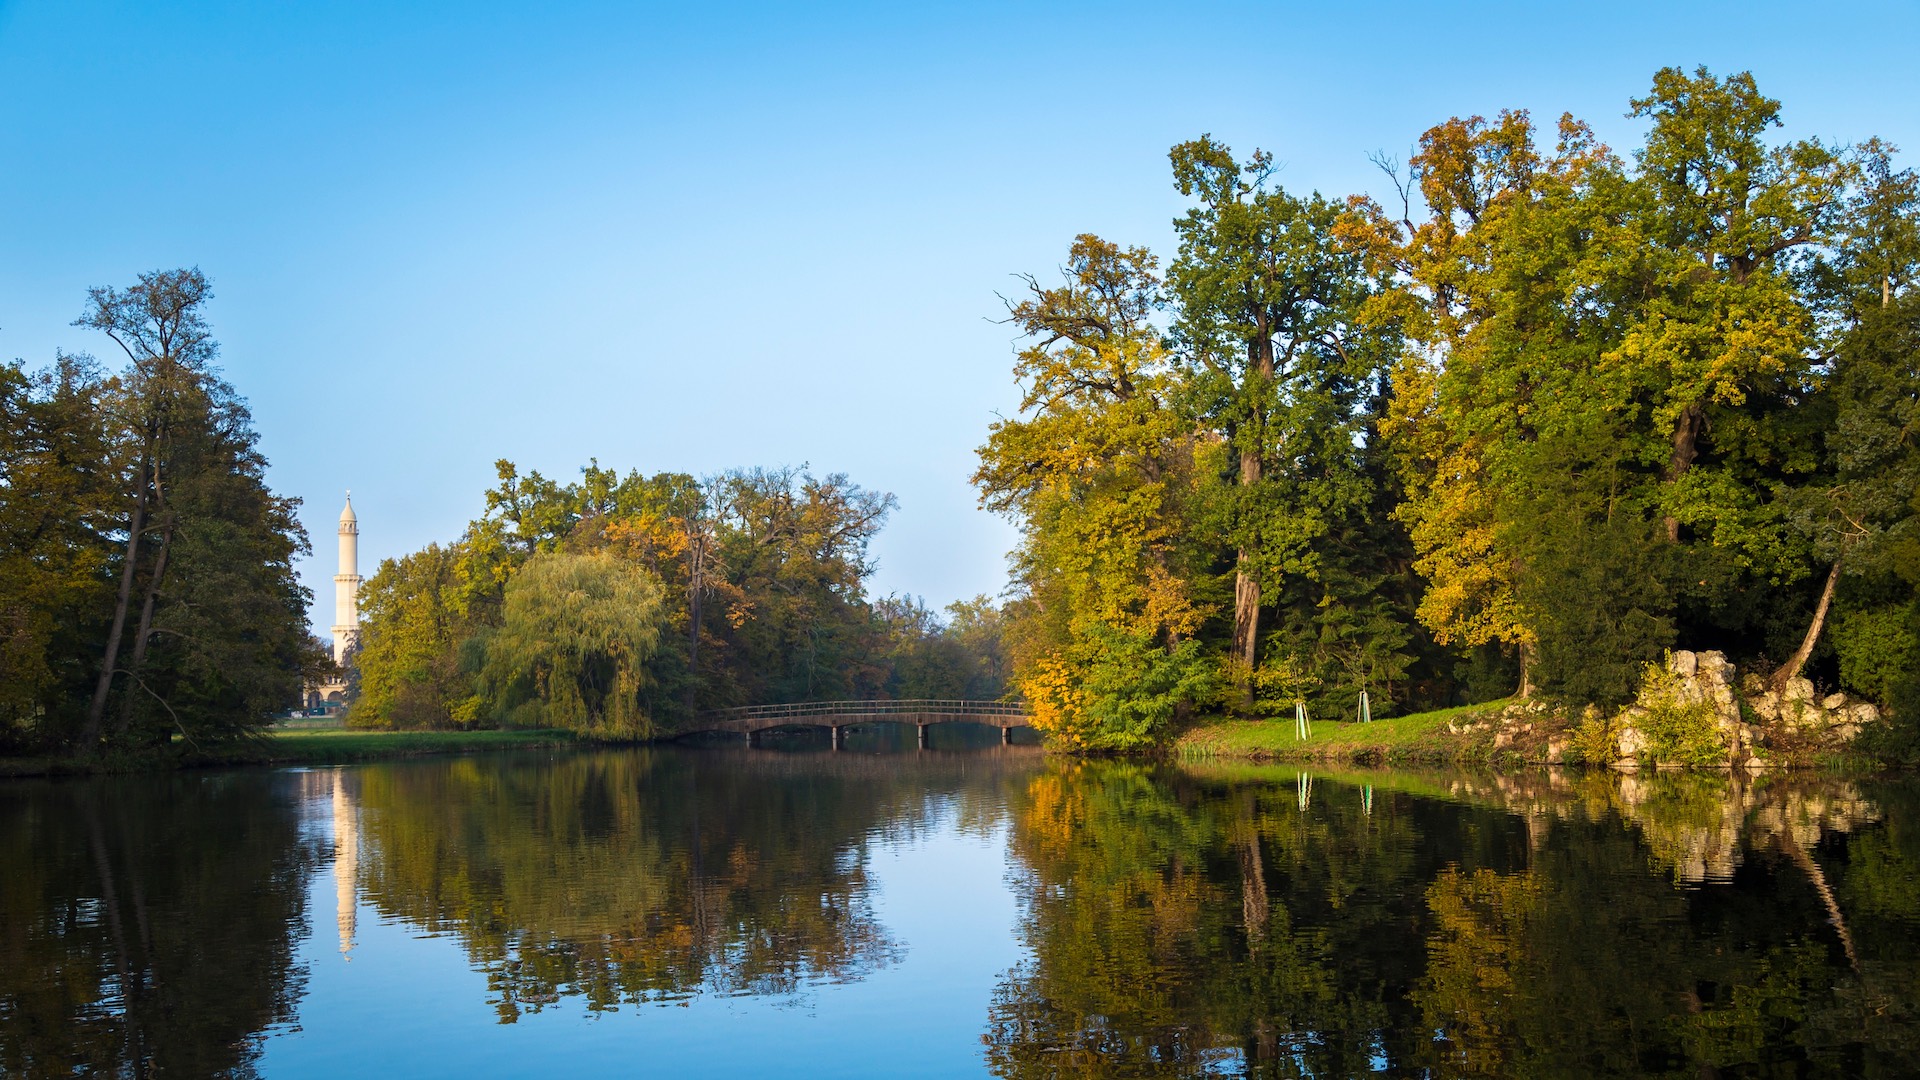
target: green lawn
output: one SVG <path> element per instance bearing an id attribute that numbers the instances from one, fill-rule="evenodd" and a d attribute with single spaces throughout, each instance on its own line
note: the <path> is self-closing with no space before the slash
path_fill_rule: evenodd
<path id="1" fill-rule="evenodd" d="M 576 744 L 577 739 L 568 732 L 556 730 L 397 731 L 332 729 L 275 731 L 256 741 L 214 749 L 199 758 L 189 754 L 189 760 L 203 764 L 240 764 L 257 763 L 318 765 L 347 763 L 387 758 L 484 750 L 545 747 Z"/>
<path id="2" fill-rule="evenodd" d="M 1220 719 L 1201 722 L 1186 732 L 1174 744 L 1178 756 L 1191 759 L 1295 760 L 1312 761 L 1392 760 L 1446 760 L 1464 748 L 1462 739 L 1447 732 L 1447 722 L 1502 708 L 1507 702 L 1503 700 L 1367 722 L 1314 721 L 1309 739 L 1296 739 L 1293 719 L 1253 720 Z"/>
<path id="3" fill-rule="evenodd" d="M 111 757 L 102 762 L 60 757 L 0 758 L 0 778 L 153 771 L 181 767 L 240 765 L 334 765 L 401 757 L 507 749 L 521 749 L 578 745 L 579 740 L 569 732 L 554 730 L 420 731 L 389 732 L 334 728 L 315 730 L 270 730 L 259 738 L 198 748 L 176 739 L 170 754 Z"/>

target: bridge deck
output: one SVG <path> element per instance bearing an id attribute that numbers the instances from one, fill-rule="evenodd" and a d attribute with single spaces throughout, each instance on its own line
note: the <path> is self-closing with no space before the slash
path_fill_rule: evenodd
<path id="1" fill-rule="evenodd" d="M 711 732 L 752 733 L 784 727 L 804 726 L 838 728 L 883 722 L 924 725 L 959 722 L 1006 728 L 1028 726 L 1028 712 L 1023 703 L 957 700 L 902 700 L 822 702 L 747 707 L 703 713 L 685 733 Z"/>

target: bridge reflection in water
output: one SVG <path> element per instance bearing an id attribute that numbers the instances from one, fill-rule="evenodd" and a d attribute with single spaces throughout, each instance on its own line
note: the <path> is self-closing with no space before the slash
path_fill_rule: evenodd
<path id="1" fill-rule="evenodd" d="M 1002 744 L 1011 744 L 1013 728 L 1030 726 L 1026 704 L 992 701 L 925 699 L 913 700 L 815 702 L 735 708 L 704 713 L 684 734 L 727 733 L 743 735 L 749 746 L 757 746 L 763 733 L 784 728 L 829 728 L 834 750 L 844 749 L 847 729 L 882 723 L 917 726 L 917 747 L 927 749 L 929 727 L 947 723 L 968 723 L 1000 728 Z"/>

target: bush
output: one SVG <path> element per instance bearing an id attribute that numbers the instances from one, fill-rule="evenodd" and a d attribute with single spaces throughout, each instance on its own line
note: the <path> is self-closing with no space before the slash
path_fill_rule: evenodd
<path id="1" fill-rule="evenodd" d="M 1647 664 L 1637 709 L 1626 714 L 1646 739 L 1645 757 L 1655 763 L 1702 767 L 1725 765 L 1731 753 L 1720 735 L 1717 716 L 1712 702 L 1705 700 L 1689 702 L 1680 699 L 1680 678 L 1668 672 L 1664 664 Z"/>
<path id="2" fill-rule="evenodd" d="M 1624 725 L 1618 715 L 1610 716 L 1594 711 L 1587 716 L 1569 732 L 1568 756 L 1572 762 L 1600 766 L 1611 764 L 1618 756 L 1618 740 Z"/>
<path id="3" fill-rule="evenodd" d="M 1045 658 L 1022 686 L 1035 729 L 1079 750 L 1134 751 L 1164 742 L 1170 736 L 1175 715 L 1182 705 L 1204 700 L 1212 693 L 1212 662 L 1201 655 L 1198 642 L 1188 639 L 1170 653 L 1146 637 L 1097 624 L 1063 656 Z"/>

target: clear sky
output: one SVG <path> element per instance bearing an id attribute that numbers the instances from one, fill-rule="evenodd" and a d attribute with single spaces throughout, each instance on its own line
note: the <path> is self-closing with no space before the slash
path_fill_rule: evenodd
<path id="1" fill-rule="evenodd" d="M 899 495 L 900 510 L 877 544 L 877 588 L 946 601 L 1002 588 L 1011 526 L 977 509 L 967 479 L 990 420 L 1015 406 L 1010 328 L 993 323 L 1018 271 L 1049 273 L 1082 230 L 1172 253 L 1166 148 L 1201 133 L 1277 154 L 1287 186 L 1336 194 L 1382 187 L 1368 152 L 1404 153 L 1425 127 L 1449 117 L 1521 106 L 1546 122 L 1571 109 L 1621 149 L 1638 141 L 1625 107 L 1663 64 L 1750 71 L 1785 105 L 1786 135 L 1853 141 L 1877 134 L 1920 151 L 1920 5 L 1625 4 L 860 4 L 130 3 L 0 2 L 0 355 L 44 363 L 59 346 L 107 356 L 111 344 L 70 326 L 90 285 L 127 284 L 142 270 L 198 264 L 216 284 L 211 312 L 229 380 L 251 401 L 276 490 L 302 498 L 318 556 L 302 568 L 329 620 L 334 522 L 349 486 L 362 521 L 362 573 L 382 558 L 459 535 L 502 456 L 565 481 L 584 463 L 708 474 L 731 466 L 803 464 Z"/>

